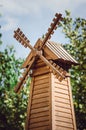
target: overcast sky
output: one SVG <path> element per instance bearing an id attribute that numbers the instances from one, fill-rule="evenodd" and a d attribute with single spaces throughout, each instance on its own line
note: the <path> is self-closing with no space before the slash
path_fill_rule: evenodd
<path id="1" fill-rule="evenodd" d="M 6 47 L 6 45 L 14 45 L 16 52 L 17 57 L 23 57 L 25 58 L 28 54 L 28 49 L 26 49 L 13 38 L 13 33 L 19 26 L 21 29 L 26 35 L 29 39 L 32 45 L 34 45 L 37 39 L 47 32 L 47 28 L 48 29 L 53 18 L 56 12 L 61 13 L 65 16 L 65 10 L 67 10 L 71 11 L 71 16 L 74 18 L 78 17 L 85 18 L 86 18 L 86 0 L 0 0 L 0 12 L 2 16 L 1 15 L 0 22 L 1 28 L 1 32 L 3 35 L 2 39 L 3 43 L 2 47 L 0 47 L 0 50 L 4 50 L 2 49 Z M 57 29 L 57 30 L 52 38 L 52 40 L 60 43 L 65 43 L 65 39 L 63 35 L 60 34 L 62 33 L 58 31 L 61 31 Z"/>

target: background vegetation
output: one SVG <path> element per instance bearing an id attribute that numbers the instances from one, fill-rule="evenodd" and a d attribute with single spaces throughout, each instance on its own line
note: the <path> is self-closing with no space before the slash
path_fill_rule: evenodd
<path id="1" fill-rule="evenodd" d="M 18 81 L 18 78 L 20 74 L 20 67 L 23 62 L 23 59 L 16 59 L 15 56 L 15 50 L 12 48 L 14 47 L 8 47 L 2 52 L 1 50 L 0 55 L 0 130 L 24 130 L 24 125 L 26 116 L 27 106 L 27 101 L 29 93 L 29 87 L 30 79 L 26 86 L 22 91 L 21 94 L 18 95 L 14 93 L 14 87 Z M 67 11 L 66 10 L 66 15 L 61 23 L 59 27 L 62 28 L 62 32 L 64 33 L 65 37 L 69 39 L 69 43 L 66 43 L 64 46 L 70 54 L 74 56 L 75 58 L 79 63 L 79 65 L 77 66 L 73 66 L 71 70 L 70 69 L 71 77 L 71 81 L 73 94 L 74 104 L 76 115 L 77 126 L 78 130 L 86 130 L 86 86 L 86 20 L 81 18 L 72 19 L 69 12 Z M 2 45 L 5 43 L 2 43 L 1 38 L 2 35 L 0 33 L 0 45 Z"/>

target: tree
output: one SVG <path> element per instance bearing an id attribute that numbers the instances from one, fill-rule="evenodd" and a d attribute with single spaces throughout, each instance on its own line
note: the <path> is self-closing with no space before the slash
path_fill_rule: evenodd
<path id="1" fill-rule="evenodd" d="M 15 56 L 15 49 L 14 51 L 13 47 L 9 47 L 5 49 L 4 52 L 0 52 L 0 130 L 24 130 L 24 125 L 26 116 L 27 106 L 27 101 L 29 90 L 29 88 L 28 87 L 24 88 L 20 95 L 15 94 L 14 89 L 14 87 L 18 81 L 18 78 L 21 73 L 20 72 L 20 67 L 23 61 L 22 59 L 16 59 Z M 29 86 L 29 81 L 28 84 L 27 82 L 28 86 Z M 0 36 L 1 38 L 1 34 Z"/>
<path id="2" fill-rule="evenodd" d="M 62 22 L 61 21 L 60 27 L 62 27 L 62 30 L 65 35 L 65 37 L 69 39 L 69 43 L 65 45 L 64 45 L 67 50 L 68 50 L 70 54 L 71 52 L 71 56 L 72 54 L 78 62 L 80 64 L 77 66 L 73 66 L 71 70 L 70 69 L 71 77 L 71 81 L 73 94 L 74 104 L 75 109 L 76 113 L 77 126 L 79 130 L 83 130 L 86 129 L 86 122 L 85 124 L 86 120 L 86 20 L 81 18 L 72 19 L 70 15 L 70 12 L 68 11 L 66 11 L 66 18 L 65 16 Z"/>

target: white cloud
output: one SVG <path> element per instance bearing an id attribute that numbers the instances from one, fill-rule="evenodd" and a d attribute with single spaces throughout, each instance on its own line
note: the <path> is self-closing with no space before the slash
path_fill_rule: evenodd
<path id="1" fill-rule="evenodd" d="M 9 30 L 13 28 L 17 23 L 20 18 L 20 17 L 29 16 L 29 15 L 33 17 L 35 16 L 33 15 L 39 15 L 39 14 L 43 15 L 44 11 L 44 9 L 48 9 L 52 11 L 50 12 L 59 12 L 64 13 L 65 10 L 68 9 L 75 15 L 76 13 L 77 15 L 79 11 L 81 13 L 79 14 L 83 16 L 85 15 L 85 11 L 82 11 L 84 10 L 86 10 L 81 7 L 81 5 L 85 5 L 86 4 L 86 0 L 59 0 L 61 1 L 57 0 L 0 0 L 0 5 L 2 5 L 2 7 L 0 7 L 1 11 L 0 12 L 4 18 L 3 20 L 4 20 L 6 24 L 1 28 L 4 30 Z M 79 7 L 83 9 L 81 10 L 79 8 Z M 47 17 L 46 14 L 45 15 L 44 13 L 45 17 Z"/>
<path id="2" fill-rule="evenodd" d="M 66 9 L 71 9 L 71 11 L 74 7 L 75 8 L 82 3 L 86 3 L 86 0 L 71 0 L 73 1 L 69 0 L 59 0 L 61 1 L 57 0 L 0 0 L 1 2 L 0 4 L 3 5 L 3 10 L 6 14 L 6 12 L 14 15 L 21 15 L 25 14 L 23 15 L 37 13 L 43 11 L 42 9 L 47 8 L 53 11 L 60 10 L 58 11 L 62 11 Z"/>
<path id="3" fill-rule="evenodd" d="M 47 25 L 50 24 L 49 21 L 50 18 L 53 17 L 52 15 L 57 12 L 61 13 L 64 15 L 65 10 L 70 10 L 72 14 L 73 17 L 75 17 L 79 16 L 85 18 L 86 16 L 86 0 L 0 0 L 0 12 L 2 15 L 1 19 L 0 17 L 1 22 L 0 24 L 2 28 L 3 34 L 3 41 L 5 46 L 5 43 L 9 45 L 12 41 L 12 33 L 15 27 L 18 26 L 22 26 L 24 30 L 29 36 L 30 39 L 33 44 L 35 40 L 38 36 L 39 36 L 45 33 L 46 29 L 47 29 Z M 16 54 L 23 57 L 24 52 L 27 52 L 24 50 L 20 51 L 18 51 L 22 49 L 18 47 L 17 43 L 16 45 L 15 43 L 14 45 L 18 53 Z M 64 44 L 64 39 L 58 35 L 56 35 L 56 41 L 58 37 L 59 41 L 62 41 L 62 39 Z M 22 54 L 19 53 L 22 52 Z M 27 33 L 30 32 L 29 34 Z M 34 36 L 33 34 L 34 31 Z M 45 32 L 44 30 L 45 28 Z M 9 30 L 9 34 L 8 32 Z M 49 24 L 46 24 L 47 23 Z"/>
<path id="4" fill-rule="evenodd" d="M 1 30 L 3 31 L 7 31 L 13 29 L 15 28 L 13 27 L 15 27 L 17 23 L 17 19 L 7 16 L 6 17 L 5 16 L 3 20 L 2 18 L 2 22 L 5 21 L 5 24 L 3 24 Z"/>

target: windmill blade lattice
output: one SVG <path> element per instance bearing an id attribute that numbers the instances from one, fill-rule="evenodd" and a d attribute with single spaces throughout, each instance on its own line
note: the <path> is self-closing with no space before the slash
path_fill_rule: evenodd
<path id="1" fill-rule="evenodd" d="M 33 50 L 33 48 L 30 44 L 30 41 L 28 39 L 20 29 L 19 27 L 15 32 L 14 30 L 14 38 L 22 44 L 25 48 L 28 47 L 32 50 Z"/>
<path id="2" fill-rule="evenodd" d="M 60 14 L 56 13 L 55 15 L 55 19 L 54 17 L 52 24 L 51 22 L 50 28 L 49 28 L 47 33 L 46 33 L 42 44 L 42 48 L 44 46 L 48 39 L 50 39 L 52 34 L 55 32 L 53 31 L 57 29 L 57 24 L 58 26 L 60 22 L 63 18 L 62 19 L 62 14 Z"/>

